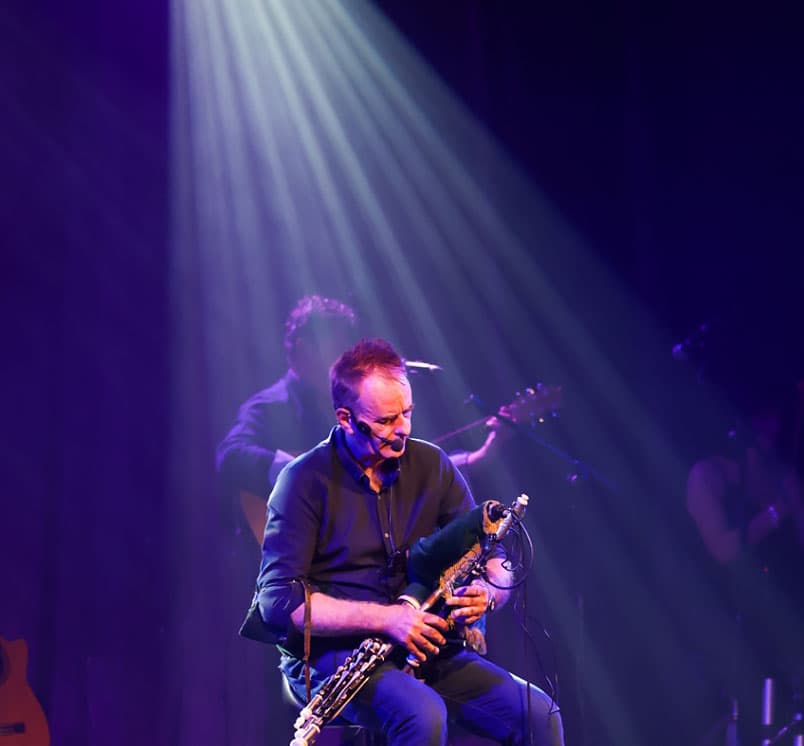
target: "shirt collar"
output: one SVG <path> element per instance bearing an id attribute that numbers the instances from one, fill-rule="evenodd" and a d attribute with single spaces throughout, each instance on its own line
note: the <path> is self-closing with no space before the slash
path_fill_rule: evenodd
<path id="1" fill-rule="evenodd" d="M 344 468 L 359 484 L 369 486 L 368 476 L 354 458 L 346 444 L 345 432 L 340 426 L 336 426 L 330 433 L 330 443 L 334 446 L 337 457 Z M 390 487 L 398 478 L 400 470 L 400 460 L 397 456 L 383 460 L 380 467 L 384 488 Z"/>

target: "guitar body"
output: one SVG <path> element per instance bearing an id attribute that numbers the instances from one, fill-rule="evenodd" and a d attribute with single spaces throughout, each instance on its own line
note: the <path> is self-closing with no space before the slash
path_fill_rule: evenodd
<path id="1" fill-rule="evenodd" d="M 239 492 L 240 506 L 245 517 L 250 530 L 260 547 L 261 547 L 264 534 L 266 519 L 266 510 L 267 498 L 248 491 L 243 490 Z"/>
<path id="2" fill-rule="evenodd" d="M 26 680 L 28 651 L 26 642 L 21 639 L 8 641 L 0 636 L 0 746 L 50 746 L 49 730 L 43 710 Z"/>

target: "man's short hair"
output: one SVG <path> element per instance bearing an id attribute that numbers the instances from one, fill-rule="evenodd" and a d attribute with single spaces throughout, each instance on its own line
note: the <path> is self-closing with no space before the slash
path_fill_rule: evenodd
<path id="1" fill-rule="evenodd" d="M 379 372 L 393 378 L 406 377 L 404 361 L 388 341 L 378 338 L 373 339 L 363 339 L 340 356 L 330 369 L 331 394 L 334 408 L 353 408 L 359 397 L 359 389 L 363 380 L 373 373 Z"/>
<path id="2" fill-rule="evenodd" d="M 285 324 L 284 344 L 286 351 L 291 350 L 300 337 L 313 338 L 317 329 L 321 326 L 336 323 L 342 323 L 350 328 L 354 328 L 356 324 L 356 313 L 350 306 L 336 299 L 313 294 L 305 296 L 298 300 L 296 304 L 289 314 Z"/>

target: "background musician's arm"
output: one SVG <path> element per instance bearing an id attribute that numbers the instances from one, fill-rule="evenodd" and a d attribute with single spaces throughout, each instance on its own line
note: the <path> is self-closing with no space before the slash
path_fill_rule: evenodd
<path id="1" fill-rule="evenodd" d="M 729 528 L 722 500 L 726 490 L 726 481 L 722 469 L 717 468 L 709 459 L 697 463 L 692 467 L 687 481 L 686 498 L 688 511 L 695 522 L 703 542 L 710 554 L 721 564 L 726 564 L 737 558 L 740 548 L 740 538 L 738 529 Z"/>
<path id="2" fill-rule="evenodd" d="M 217 448 L 216 455 L 217 468 L 225 485 L 238 490 L 244 490 L 267 498 L 272 481 L 269 475 L 274 471 L 272 467 L 278 451 L 269 447 L 272 437 L 268 425 L 268 415 L 271 402 L 265 401 L 265 394 L 261 392 L 252 397 L 241 406 L 235 423 Z"/>
<path id="3" fill-rule="evenodd" d="M 487 431 L 484 441 L 477 449 L 470 451 L 450 451 L 449 457 L 453 464 L 459 468 L 469 467 L 487 458 L 515 433 L 515 429 L 509 426 L 497 416 L 492 416 L 484 422 Z M 509 405 L 505 405 L 500 408 L 498 413 L 501 417 L 511 419 L 511 413 Z"/>
<path id="4" fill-rule="evenodd" d="M 729 527 L 723 502 L 727 490 L 726 467 L 711 458 L 695 463 L 690 472 L 687 485 L 687 508 L 695 523 L 707 549 L 714 559 L 724 565 L 733 562 L 738 558 L 743 547 L 743 536 L 746 544 L 752 546 L 757 545 L 778 528 L 780 524 L 791 512 L 791 505 L 796 501 L 779 499 L 756 512 L 749 520 L 744 529 Z"/>
<path id="5" fill-rule="evenodd" d="M 265 392 L 260 392 L 244 403 L 239 410 L 236 422 L 217 448 L 216 458 L 218 470 L 227 489 L 238 496 L 240 507 L 248 525 L 258 544 L 262 543 L 266 519 L 266 500 L 281 469 L 294 457 L 282 449 L 269 447 L 273 436 L 268 423 L 268 409 L 276 404 L 266 400 Z"/>

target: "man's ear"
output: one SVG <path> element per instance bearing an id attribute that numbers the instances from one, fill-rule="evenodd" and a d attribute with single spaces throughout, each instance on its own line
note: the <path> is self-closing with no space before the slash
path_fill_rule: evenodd
<path id="1" fill-rule="evenodd" d="M 355 424 L 349 409 L 345 407 L 340 407 L 335 410 L 337 422 L 348 435 L 355 435 Z"/>

